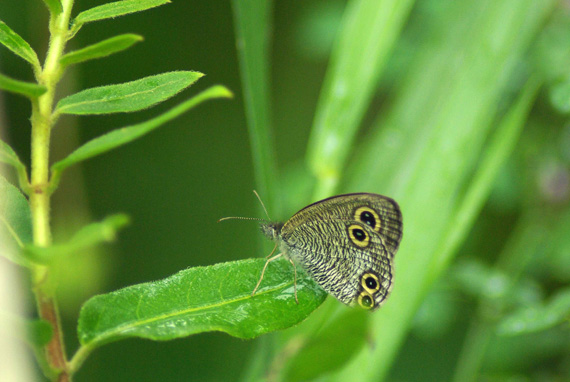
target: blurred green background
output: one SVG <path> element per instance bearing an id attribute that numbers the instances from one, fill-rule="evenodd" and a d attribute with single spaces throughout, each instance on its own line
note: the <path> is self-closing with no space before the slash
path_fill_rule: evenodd
<path id="1" fill-rule="evenodd" d="M 80 305 L 91 296 L 134 284 L 164 278 L 182 269 L 261 255 L 257 225 L 244 222 L 215 223 L 222 216 L 262 216 L 252 192 L 255 184 L 243 102 L 231 4 L 227 1 L 175 1 L 171 4 L 145 12 L 85 26 L 71 43 L 71 50 L 122 33 L 140 33 L 146 40 L 125 52 L 73 68 L 62 84 L 62 94 L 96 86 L 118 83 L 173 70 L 199 70 L 207 75 L 182 95 L 143 113 L 81 118 L 63 117 L 54 133 L 52 159 L 59 160 L 83 142 L 115 128 L 145 120 L 213 84 L 223 84 L 234 92 L 235 99 L 210 101 L 141 140 L 91 160 L 65 174 L 53 201 L 54 241 L 63 240 L 82 225 L 120 211 L 130 215 L 132 222 L 116 243 L 79 256 L 63 269 L 59 289 L 68 353 L 77 347 L 75 327 Z M 544 20 L 520 66 L 522 74 L 532 66 L 546 81 L 515 151 L 498 176 L 489 199 L 451 267 L 424 300 L 389 375 L 388 380 L 439 381 L 452 379 L 467 333 L 479 333 L 473 316 L 492 317 L 496 308 L 489 298 L 480 287 L 489 283 L 489 271 L 476 267 L 483 264 L 490 268 L 501 251 L 519 251 L 531 265 L 520 298 L 532 301 L 554 295 L 570 282 L 570 215 L 567 210 L 570 185 L 570 128 L 562 107 L 551 103 L 554 85 L 568 80 L 570 33 L 567 4 L 563 2 Z M 335 0 L 275 1 L 273 12 L 271 87 L 275 154 L 284 174 L 302 164 L 331 48 L 346 2 Z M 76 376 L 78 381 L 207 381 L 238 380 L 256 344 L 219 333 L 208 333 L 165 343 L 129 339 L 97 349 Z M 482 366 L 486 380 L 520 380 L 561 381 L 570 379 L 570 338 L 567 323 L 526 337 L 492 338 Z M 438 37 L 438 26 L 452 16 L 444 0 L 417 1 L 390 58 L 369 112 L 363 120 L 364 133 L 371 129 L 378 110 L 391 105 L 404 77 L 416 58 L 414 54 L 430 42 L 424 35 Z M 47 14 L 41 1 L 0 1 L 0 18 L 29 42 L 42 57 L 47 45 Z M 29 159 L 29 103 L 24 99 L 2 93 L 2 138 L 10 142 L 26 164 Z M 32 74 L 20 59 L 0 49 L 0 70 L 12 77 L 32 81 Z M 284 215 L 271 217 L 284 219 L 303 206 L 307 200 L 288 194 Z M 102 3 L 94 0 L 78 0 L 73 14 Z M 515 93 L 521 85 L 514 74 L 511 92 Z M 404 240 L 416 240 L 404 234 Z"/>

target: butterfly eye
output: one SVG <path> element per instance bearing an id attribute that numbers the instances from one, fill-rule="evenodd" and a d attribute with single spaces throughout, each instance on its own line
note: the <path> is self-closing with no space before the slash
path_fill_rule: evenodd
<path id="1" fill-rule="evenodd" d="M 359 207 L 354 214 L 354 219 L 368 225 L 374 230 L 379 233 L 381 225 L 381 220 L 378 214 L 372 209 L 368 207 Z"/>
<path id="2" fill-rule="evenodd" d="M 361 226 L 354 224 L 350 226 L 349 225 L 348 230 L 349 236 L 352 242 L 359 247 L 364 248 L 368 246 L 370 242 L 369 236 Z"/>
<path id="3" fill-rule="evenodd" d="M 378 278 L 375 274 L 371 273 L 365 273 L 361 278 L 361 284 L 364 289 L 368 292 L 372 294 L 376 292 L 380 289 L 380 286 Z"/>
<path id="4" fill-rule="evenodd" d="M 372 309 L 374 305 L 374 301 L 373 299 L 367 292 L 363 291 L 359 296 L 358 299 L 358 303 L 362 308 L 367 309 Z"/>

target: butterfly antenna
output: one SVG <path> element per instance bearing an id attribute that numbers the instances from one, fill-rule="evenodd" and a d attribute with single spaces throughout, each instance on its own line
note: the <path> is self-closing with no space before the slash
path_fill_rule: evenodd
<path id="1" fill-rule="evenodd" d="M 248 220 L 261 221 L 265 221 L 264 219 L 248 217 L 225 217 L 220 219 L 216 222 L 220 222 L 226 220 Z"/>
<path id="2" fill-rule="evenodd" d="M 270 218 L 267 210 L 262 200 L 256 190 L 253 190 L 253 192 L 259 201 L 262 206 L 262 207 L 265 212 L 268 219 L 269 220 L 271 220 L 271 218 Z"/>

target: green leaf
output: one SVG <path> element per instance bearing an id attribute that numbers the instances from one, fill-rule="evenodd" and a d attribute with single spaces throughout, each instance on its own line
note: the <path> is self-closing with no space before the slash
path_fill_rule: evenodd
<path id="1" fill-rule="evenodd" d="M 55 113 L 60 114 L 73 114 L 77 115 L 96 114 L 105 114 L 138 111 L 150 107 L 175 95 L 201 78 L 203 74 L 198 72 L 188 71 L 177 71 L 151 76 L 134 81 L 121 84 L 105 86 L 88 89 L 64 98 L 58 102 Z"/>
<path id="2" fill-rule="evenodd" d="M 108 294 L 96 296 L 86 302 L 81 310 L 78 325 L 78 335 L 81 344 L 92 348 L 107 343 L 131 337 L 137 337 L 155 340 L 169 340 L 209 331 L 221 331 L 240 338 L 253 338 L 262 334 L 290 327 L 303 320 L 325 300 L 326 294 L 314 281 L 305 275 L 297 279 L 297 293 L 299 304 L 294 301 L 293 268 L 287 260 L 276 260 L 269 264 L 259 290 L 252 298 L 251 294 L 265 264 L 265 259 L 249 259 L 239 261 L 186 269 L 164 280 L 131 286 Z"/>
<path id="3" fill-rule="evenodd" d="M 60 0 L 43 0 L 52 15 L 55 16 L 59 15 L 63 10 L 62 5 Z"/>
<path id="4" fill-rule="evenodd" d="M 94 139 L 88 142 L 73 152 L 67 158 L 55 163 L 52 167 L 52 182 L 51 189 L 57 186 L 62 171 L 72 165 L 123 145 L 143 136 L 148 133 L 182 114 L 190 109 L 207 100 L 217 98 L 229 98 L 233 95 L 225 86 L 216 85 L 204 91 L 155 118 L 145 122 L 138 124 L 121 128 Z"/>
<path id="5" fill-rule="evenodd" d="M 39 68 L 40 64 L 37 55 L 30 45 L 10 28 L 4 22 L 0 21 L 0 43 L 5 46 L 14 53 L 27 61 L 32 64 L 34 68 Z"/>
<path id="6" fill-rule="evenodd" d="M 343 312 L 314 336 L 310 338 L 308 342 L 302 344 L 300 349 L 288 363 L 284 375 L 286 381 L 305 381 L 312 380 L 327 373 L 339 369 L 349 361 L 366 342 L 368 320 L 370 313 L 363 310 L 346 308 Z M 318 358 L 319 362 L 315 362 Z"/>
<path id="7" fill-rule="evenodd" d="M 562 113 L 566 114 L 570 112 L 570 80 L 568 80 L 555 84 L 550 90 L 550 100 L 555 109 Z"/>
<path id="8" fill-rule="evenodd" d="M 14 93 L 26 96 L 26 97 L 31 99 L 39 97 L 47 91 L 47 87 L 38 84 L 21 81 L 10 78 L 0 73 L 0 89 L 2 89 Z"/>
<path id="9" fill-rule="evenodd" d="M 521 309 L 503 319 L 498 326 L 497 333 L 506 336 L 511 336 L 525 334 L 545 330 L 551 328 L 564 322 L 569 322 L 570 318 L 570 288 L 565 288 L 557 293 L 547 304 L 539 304 Z"/>
<path id="10" fill-rule="evenodd" d="M 0 139 L 0 162 L 2 162 L 13 166 L 17 169 L 25 169 L 25 165 L 21 162 L 19 158 L 12 148 L 6 143 Z"/>
<path id="11" fill-rule="evenodd" d="M 24 254 L 32 261 L 39 263 L 49 263 L 55 259 L 58 259 L 64 256 L 74 254 L 78 255 L 87 248 L 103 242 L 110 242 L 115 240 L 117 231 L 123 228 L 128 224 L 129 220 L 128 216 L 121 214 L 116 214 L 108 217 L 100 222 L 92 223 L 84 227 L 80 230 L 66 243 L 53 245 L 48 247 L 40 247 L 33 245 L 27 245 L 24 249 Z"/>
<path id="12" fill-rule="evenodd" d="M 170 2 L 170 0 L 123 0 L 98 6 L 78 14 L 74 21 L 74 28 L 79 27 L 86 23 L 125 15 L 153 8 Z"/>
<path id="13" fill-rule="evenodd" d="M 1 255 L 21 265 L 26 265 L 26 262 L 16 254 L 16 249 L 21 248 L 25 245 L 32 242 L 32 228 L 30 208 L 27 200 L 18 189 L 9 183 L 4 177 L 0 176 L 0 241 L 3 245 Z"/>
<path id="14" fill-rule="evenodd" d="M 60 60 L 61 65 L 65 66 L 99 58 L 105 57 L 110 55 L 127 49 L 136 43 L 142 41 L 144 37 L 134 34 L 125 34 L 116 36 L 86 47 L 82 49 L 65 54 Z"/>

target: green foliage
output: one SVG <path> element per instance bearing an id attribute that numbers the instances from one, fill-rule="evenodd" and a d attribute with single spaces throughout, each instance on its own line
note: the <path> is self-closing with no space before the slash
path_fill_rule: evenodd
<path id="1" fill-rule="evenodd" d="M 58 102 L 55 113 L 80 115 L 99 114 L 106 114 L 138 111 L 148 108 L 169 98 L 196 82 L 204 74 L 197 72 L 171 72 L 148 77 L 138 80 L 122 84 L 104 86 L 85 90 L 66 97 Z"/>
<path id="2" fill-rule="evenodd" d="M 4 75 L 0 74 L 0 89 L 2 89 L 14 93 L 19 94 L 31 99 L 34 99 L 44 94 L 48 89 L 44 86 L 17 80 L 12 79 Z"/>
<path id="3" fill-rule="evenodd" d="M 129 167 L 130 155 L 105 168 L 96 164 L 117 159 L 113 154 L 88 163 L 94 178 L 88 185 L 101 215 L 121 190 L 121 202 L 141 216 L 124 238 L 117 284 L 122 286 L 170 274 L 189 263 L 193 266 L 159 281 L 132 285 L 89 299 L 82 307 L 77 329 L 80 346 L 65 366 L 72 375 L 96 347 L 105 361 L 129 364 L 128 359 L 110 360 L 104 344 L 134 337 L 164 341 L 217 330 L 242 339 L 262 336 L 253 355 L 245 363 L 242 379 L 357 381 L 404 380 L 568 380 L 570 248 L 570 134 L 567 129 L 570 19 L 555 0 L 380 1 L 348 0 L 340 24 L 331 29 L 327 41 L 334 39 L 322 90 L 316 95 L 323 72 L 313 66 L 325 49 L 303 49 L 303 55 L 316 54 L 309 65 L 289 49 L 315 41 L 302 33 L 323 33 L 321 28 L 297 28 L 299 18 L 309 14 L 304 23 L 320 25 L 323 13 L 306 11 L 317 2 L 302 2 L 290 13 L 290 4 L 236 0 L 231 3 L 241 79 L 244 108 L 230 118 L 206 108 L 207 129 L 189 129 L 191 136 L 180 135 L 168 150 L 170 161 L 155 156 L 143 166 Z M 228 260 L 251 258 L 254 251 L 244 252 L 244 232 L 225 228 L 222 234 L 209 228 L 210 215 L 229 212 L 220 201 L 223 193 L 231 194 L 231 207 L 243 214 L 239 193 L 251 181 L 239 166 L 248 157 L 234 148 L 248 146 L 233 133 L 242 113 L 246 114 L 256 185 L 272 216 L 285 216 L 320 198 L 343 192 L 378 192 L 395 198 L 403 208 L 404 238 L 396 258 L 394 293 L 376 314 L 348 309 L 327 296 L 302 272 L 297 283 L 299 306 L 294 302 L 292 268 L 286 260 L 270 263 L 257 295 L 250 296 L 263 267 L 264 259 L 229 261 L 215 255 L 218 244 Z M 50 47 L 43 68 L 31 46 L 5 24 L 0 22 L 0 43 L 32 64 L 37 83 L 27 83 L 0 74 L 0 88 L 30 98 L 33 112 L 48 110 L 48 115 L 32 114 L 34 142 L 42 142 L 41 131 L 50 131 L 62 115 L 99 115 L 139 111 L 166 101 L 198 80 L 202 73 L 186 71 L 164 73 L 125 83 L 91 88 L 69 95 L 52 87 L 69 66 L 119 53 L 143 39 L 135 34 L 96 37 L 94 44 L 67 53 L 65 45 L 84 24 L 138 12 L 169 2 L 125 0 L 96 6 L 73 17 L 65 2 L 44 0 L 50 12 Z M 21 191 L 0 178 L 1 232 L 17 251 L 2 253 L 9 259 L 32 270 L 32 282 L 45 278 L 48 270 L 84 258 L 100 244 L 114 240 L 127 221 L 126 215 L 113 215 L 96 223 L 69 224 L 67 239 L 47 243 L 37 240 L 37 196 L 55 193 L 64 170 L 145 136 L 207 100 L 233 96 L 224 86 L 212 86 L 142 122 L 108 119 L 118 127 L 90 139 L 67 155 L 56 154 L 45 183 L 31 177 L 14 149 L 0 140 L 0 161 L 15 168 Z M 229 337 L 204 334 L 176 342 L 193 354 L 185 357 L 196 380 L 219 380 L 227 365 L 245 358 L 230 346 L 245 348 L 246 341 L 233 342 Z M 173 55 L 209 55 L 207 51 L 194 51 L 193 43 L 205 39 L 189 13 L 184 25 L 200 33 L 185 33 Z M 53 340 L 50 321 L 31 322 L 40 334 L 31 346 L 36 349 Z M 156 133 L 135 145 L 143 156 L 160 145 L 165 132 Z M 166 350 L 151 368 L 160 374 L 178 361 Z M 208 50 L 231 53 L 236 46 L 227 46 L 208 35 Z M 147 55 L 150 66 L 170 61 L 156 48 Z M 41 355 L 36 356 L 46 375 L 55 380 L 58 375 Z M 234 74 L 226 56 L 215 55 L 212 63 Z M 81 73 L 89 84 L 100 80 L 97 70 Z M 160 19 L 160 27 L 172 38 L 174 28 Z M 210 374 L 200 375 L 196 366 L 203 364 Z M 219 341 L 224 347 L 212 350 L 210 342 Z M 288 22 L 271 22 L 287 13 Z M 138 369 L 134 363 L 126 372 L 136 375 Z M 115 69 L 129 73 L 131 63 Z M 100 168 L 122 169 L 110 175 Z M 223 360 L 223 367 L 216 367 L 214 358 Z M 329 5 L 341 10 L 344 1 Z"/>
<path id="4" fill-rule="evenodd" d="M 171 120 L 175 118 L 204 101 L 216 98 L 228 98 L 232 95 L 224 86 L 215 86 L 206 90 L 155 118 L 142 123 L 121 128 L 94 139 L 81 146 L 64 159 L 55 163 L 52 167 L 53 176 L 52 181 L 52 187 L 56 187 L 62 172 L 68 167 L 90 158 L 114 149 L 141 137 Z M 149 101 L 155 101 L 154 95 Z"/>
<path id="5" fill-rule="evenodd" d="M 64 66 L 84 62 L 89 60 L 101 58 L 127 49 L 136 43 L 143 40 L 142 36 L 131 34 L 125 34 L 116 36 L 78 50 L 70 52 L 62 56 L 59 63 Z"/>
<path id="6" fill-rule="evenodd" d="M 30 63 L 35 68 L 40 66 L 39 61 L 37 55 L 30 45 L 2 21 L 0 21 L 0 43 L 6 47 L 14 53 Z"/>
<path id="7" fill-rule="evenodd" d="M 165 4 L 170 3 L 170 0 L 125 0 L 121 1 L 104 4 L 79 13 L 74 20 L 74 28 L 78 28 L 86 23 L 108 19 L 146 10 Z"/>
<path id="8" fill-rule="evenodd" d="M 222 331 L 240 338 L 252 338 L 262 334 L 292 326 L 303 320 L 325 300 L 327 294 L 319 288 L 314 281 L 306 276 L 297 279 L 297 293 L 299 304 L 295 303 L 292 265 L 286 260 L 270 263 L 260 288 L 255 295 L 251 295 L 265 262 L 263 259 L 250 259 L 204 267 L 196 267 L 184 270 L 164 280 L 131 286 L 108 294 L 97 296 L 86 302 L 81 311 L 78 327 L 79 339 L 84 346 L 92 347 L 130 337 L 138 337 L 156 340 L 168 340 L 206 331 Z"/>
<path id="9" fill-rule="evenodd" d="M 27 264 L 18 254 L 17 248 L 21 248 L 32 242 L 32 227 L 31 222 L 30 207 L 26 199 L 19 190 L 8 182 L 4 177 L 0 176 L 0 212 L 0 238 L 3 244 L 1 255 L 21 265 Z"/>

